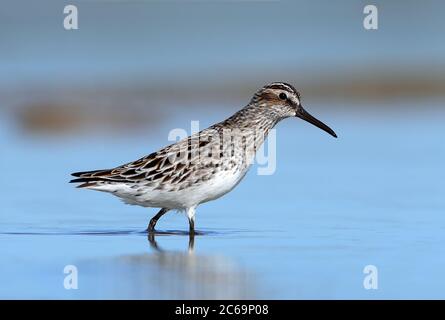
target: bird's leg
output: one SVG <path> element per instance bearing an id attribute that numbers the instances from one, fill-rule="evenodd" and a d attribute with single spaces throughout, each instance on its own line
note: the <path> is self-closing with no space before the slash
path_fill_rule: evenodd
<path id="1" fill-rule="evenodd" d="M 168 209 L 164 208 L 162 208 L 150 221 L 148 226 L 147 229 L 148 232 L 153 232 L 155 228 L 157 222 L 164 214 L 168 212 Z"/>
<path id="2" fill-rule="evenodd" d="M 189 218 L 189 234 L 190 236 L 194 236 L 195 232 L 194 223 L 194 219 L 195 221 L 194 217 L 190 217 L 192 218 Z"/>
<path id="3" fill-rule="evenodd" d="M 190 235 L 194 235 L 195 233 L 195 227 L 194 229 L 195 221 L 195 208 L 197 207 L 192 207 L 187 209 L 187 215 L 189 222 L 189 233 Z"/>

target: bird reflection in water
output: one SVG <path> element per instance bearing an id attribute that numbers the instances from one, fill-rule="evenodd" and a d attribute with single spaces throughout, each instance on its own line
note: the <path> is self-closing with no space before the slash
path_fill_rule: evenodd
<path id="1" fill-rule="evenodd" d="M 166 239 L 172 234 L 158 233 L 151 233 L 148 233 L 148 241 L 154 253 L 150 256 L 151 263 L 155 265 L 158 269 L 156 279 L 159 284 L 158 288 L 164 289 L 169 297 L 185 299 L 241 299 L 254 298 L 255 296 L 248 274 L 244 269 L 240 267 L 231 259 L 225 256 L 213 254 L 209 255 L 195 252 L 195 234 L 188 235 L 188 244 L 187 249 L 182 251 L 168 250 L 158 244 L 157 238 L 162 239 Z"/>
<path id="2" fill-rule="evenodd" d="M 160 253 L 165 252 L 163 249 L 158 246 L 156 239 L 156 233 L 154 232 L 148 232 L 148 234 L 147 238 L 151 248 Z M 193 254 L 194 252 L 195 235 L 198 233 L 191 233 L 190 235 L 189 233 L 188 252 L 189 254 Z M 172 233 L 161 233 L 165 235 L 168 234 L 174 234 Z"/>

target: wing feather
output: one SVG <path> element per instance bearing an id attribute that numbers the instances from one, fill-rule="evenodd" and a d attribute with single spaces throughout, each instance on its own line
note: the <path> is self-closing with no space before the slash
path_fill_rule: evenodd
<path id="1" fill-rule="evenodd" d="M 192 172 L 198 169 L 202 170 L 206 168 L 201 165 L 199 161 L 194 161 L 200 154 L 191 146 L 198 141 L 197 148 L 209 147 L 210 142 L 220 142 L 216 141 L 208 140 L 205 132 L 201 132 L 146 156 L 135 161 L 127 163 L 112 169 L 98 170 L 72 173 L 73 176 L 78 178 L 69 181 L 72 183 L 84 183 L 78 187 L 90 186 L 96 183 L 151 183 L 163 184 L 168 182 L 170 184 L 181 183 L 191 176 Z M 200 141 L 201 137 L 204 137 L 204 141 Z"/>

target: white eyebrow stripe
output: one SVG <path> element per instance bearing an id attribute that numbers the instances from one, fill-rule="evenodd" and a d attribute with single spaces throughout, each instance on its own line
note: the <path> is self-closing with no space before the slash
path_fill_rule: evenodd
<path id="1" fill-rule="evenodd" d="M 267 86 L 270 87 L 275 87 L 273 86 L 280 87 L 278 88 L 286 91 L 289 92 L 294 92 L 294 89 L 288 85 L 284 83 L 278 82 L 274 82 L 276 83 L 271 83 L 271 84 Z"/>

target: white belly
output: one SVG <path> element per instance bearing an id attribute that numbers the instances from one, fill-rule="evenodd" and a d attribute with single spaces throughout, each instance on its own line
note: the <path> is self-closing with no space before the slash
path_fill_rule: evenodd
<path id="1" fill-rule="evenodd" d="M 243 170 L 223 171 L 214 176 L 215 177 L 196 187 L 192 187 L 190 191 L 186 191 L 184 198 L 185 202 L 188 202 L 187 199 L 191 200 L 191 203 L 199 204 L 216 199 L 224 195 L 232 190 L 243 178 L 249 169 L 247 168 Z"/>
<path id="2" fill-rule="evenodd" d="M 230 191 L 240 182 L 247 172 L 248 168 L 241 170 L 234 169 L 227 171 L 220 171 L 209 180 L 202 182 L 198 185 L 189 187 L 181 190 L 171 191 L 164 190 L 148 189 L 138 196 L 135 196 L 136 190 L 133 189 L 126 185 L 117 185 L 106 187 L 102 186 L 101 191 L 105 191 L 110 192 L 123 199 L 126 203 L 131 204 L 139 205 L 147 207 L 159 207 L 171 209 L 184 209 L 192 207 L 211 200 L 217 199 Z"/>

